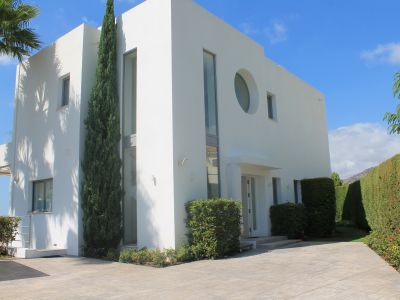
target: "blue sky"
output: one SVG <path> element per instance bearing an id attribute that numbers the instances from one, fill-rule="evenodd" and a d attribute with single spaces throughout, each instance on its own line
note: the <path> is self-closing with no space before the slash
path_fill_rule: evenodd
<path id="1" fill-rule="evenodd" d="M 255 40 L 264 46 L 266 55 L 324 93 L 326 97 L 328 124 L 333 169 L 345 177 L 374 165 L 400 151 L 400 137 L 387 135 L 385 124 L 382 120 L 384 113 L 394 109 L 398 102 L 392 95 L 391 87 L 394 73 L 400 70 L 400 19 L 398 15 L 400 4 L 399 0 L 325 0 L 194 0 L 199 4 Z M 32 22 L 45 46 L 83 22 L 97 26 L 101 24 L 105 4 L 104 0 L 66 1 L 35 0 L 26 2 L 38 6 L 41 12 L 39 17 Z M 11 141 L 13 110 L 13 98 L 15 79 L 15 62 L 5 57 L 0 57 L 0 144 Z M 4 178 L 0 178 L 0 214 L 4 212 L 8 194 L 8 181 Z M 142 1 L 127 0 L 115 0 L 116 14 L 118 15 Z"/>

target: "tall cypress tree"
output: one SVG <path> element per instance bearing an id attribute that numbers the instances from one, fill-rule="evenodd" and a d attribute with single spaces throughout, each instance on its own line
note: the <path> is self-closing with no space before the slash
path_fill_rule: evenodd
<path id="1" fill-rule="evenodd" d="M 121 162 L 119 150 L 120 134 L 120 127 L 119 104 L 117 90 L 116 41 L 117 42 L 113 0 L 108 0 L 106 11 L 103 21 L 99 46 L 96 73 L 96 81 L 90 97 L 87 118 L 85 122 L 87 133 L 85 144 L 84 156 L 82 164 L 83 174 L 83 181 L 81 199 L 83 214 L 83 225 L 85 245 L 84 250 L 86 256 L 102 256 L 110 249 L 118 247 L 121 239 L 121 201 L 123 193 L 121 185 Z"/>

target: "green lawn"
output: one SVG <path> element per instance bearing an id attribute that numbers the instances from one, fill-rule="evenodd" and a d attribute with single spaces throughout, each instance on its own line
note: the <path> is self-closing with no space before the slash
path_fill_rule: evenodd
<path id="1" fill-rule="evenodd" d="M 308 240 L 312 241 L 331 242 L 364 242 L 366 241 L 366 237 L 368 234 L 368 232 L 362 230 L 350 225 L 336 225 L 336 230 L 333 236 L 328 238 L 313 238 Z"/>

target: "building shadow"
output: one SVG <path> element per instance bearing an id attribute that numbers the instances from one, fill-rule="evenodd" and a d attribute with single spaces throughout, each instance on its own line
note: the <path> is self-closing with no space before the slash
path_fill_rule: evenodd
<path id="1" fill-rule="evenodd" d="M 42 277 L 49 276 L 48 274 L 44 273 L 32 268 L 26 266 L 15 261 L 0 261 L 0 282 L 5 281 L 24 279 Z"/>

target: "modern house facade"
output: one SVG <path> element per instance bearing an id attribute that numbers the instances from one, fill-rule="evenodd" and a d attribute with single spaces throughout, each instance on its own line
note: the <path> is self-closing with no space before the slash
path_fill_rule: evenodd
<path id="1" fill-rule="evenodd" d="M 330 176 L 330 166 L 324 95 L 264 56 L 263 47 L 189 0 L 147 0 L 118 17 L 118 76 L 121 116 L 121 151 L 124 194 L 123 202 L 123 244 L 154 248 L 176 247 L 185 242 L 185 203 L 190 200 L 217 197 L 241 199 L 243 206 L 243 237 L 270 236 L 269 207 L 275 203 L 301 202 L 301 189 L 299 179 Z M 11 192 L 10 215 L 21 216 L 23 220 L 19 247 L 38 249 L 65 249 L 68 255 L 79 255 L 83 244 L 80 199 L 81 165 L 85 135 L 84 121 L 86 117 L 89 95 L 95 79 L 96 57 L 100 29 L 82 24 L 18 66 L 17 71 L 13 140 L 8 154 L 11 171 Z"/>

